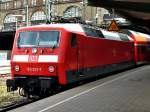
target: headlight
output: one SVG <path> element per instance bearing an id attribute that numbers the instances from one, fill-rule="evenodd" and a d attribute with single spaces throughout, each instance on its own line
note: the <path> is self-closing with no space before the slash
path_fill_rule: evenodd
<path id="1" fill-rule="evenodd" d="M 15 65 L 14 68 L 17 73 L 20 69 L 21 68 L 17 65 Z"/>
<path id="2" fill-rule="evenodd" d="M 48 71 L 52 73 L 52 72 L 56 71 L 55 70 L 54 66 L 49 66 L 48 69 Z"/>

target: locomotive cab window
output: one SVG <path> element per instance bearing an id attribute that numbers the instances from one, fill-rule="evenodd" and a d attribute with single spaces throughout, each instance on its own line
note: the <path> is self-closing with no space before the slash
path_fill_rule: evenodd
<path id="1" fill-rule="evenodd" d="M 76 47 L 77 44 L 76 35 L 75 33 L 72 33 L 71 40 L 71 45 L 72 47 Z"/>
<path id="2" fill-rule="evenodd" d="M 18 42 L 18 47 L 58 47 L 59 41 L 60 32 L 58 31 L 28 31 L 24 32 L 20 32 Z"/>

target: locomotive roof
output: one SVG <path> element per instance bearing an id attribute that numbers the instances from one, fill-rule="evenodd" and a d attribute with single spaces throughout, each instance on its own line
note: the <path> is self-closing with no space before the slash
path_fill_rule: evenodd
<path id="1" fill-rule="evenodd" d="M 103 38 L 113 40 L 127 41 L 131 41 L 132 40 L 128 35 L 116 32 L 112 32 L 104 30 L 105 29 L 95 28 L 91 26 L 85 25 L 84 25 L 76 23 L 60 23 L 56 24 L 47 24 L 32 26 L 25 27 L 23 28 L 18 28 L 21 29 L 31 28 L 42 27 L 40 28 L 44 27 L 57 28 L 63 28 L 68 31 L 73 32 L 84 35 L 92 37 Z"/>
<path id="2" fill-rule="evenodd" d="M 122 41 L 120 40 L 125 41 L 133 41 L 133 39 L 127 35 L 122 33 L 114 32 L 107 31 L 105 30 L 101 30 L 102 34 L 103 32 L 104 38 L 114 40 L 119 40 Z"/>
<path id="3" fill-rule="evenodd" d="M 43 27 L 56 28 L 63 28 L 68 31 L 77 33 L 82 34 L 84 34 L 84 31 L 81 25 L 82 24 L 65 23 L 66 24 L 62 23 L 58 23 L 60 24 L 45 24 L 32 26 L 28 26 L 28 28 L 34 28 L 39 27 Z M 26 28 L 25 26 L 24 28 Z"/>

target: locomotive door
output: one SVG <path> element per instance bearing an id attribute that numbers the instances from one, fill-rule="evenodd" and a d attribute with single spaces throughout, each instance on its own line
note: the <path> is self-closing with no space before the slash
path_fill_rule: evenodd
<path id="1" fill-rule="evenodd" d="M 75 63 L 73 64 L 76 66 L 76 70 L 74 78 L 76 79 L 74 80 L 80 80 L 78 79 L 82 78 L 84 73 L 82 72 L 84 72 L 83 67 L 84 69 L 84 62 L 83 64 L 84 60 L 83 62 L 84 58 L 83 56 L 84 52 L 83 54 L 84 49 L 83 51 L 84 47 L 83 42 L 84 42 L 82 36 L 78 34 L 73 33 L 72 36 L 71 42 L 72 50 L 72 54 L 70 55 L 73 55 L 73 59 Z"/>
<path id="2" fill-rule="evenodd" d="M 74 33 L 72 34 L 71 45 L 73 49 L 71 50 L 73 51 L 71 55 L 75 56 L 73 58 L 73 59 L 75 63 L 74 63 L 77 69 L 75 70 L 77 70 L 75 74 L 76 74 L 76 78 L 78 79 L 79 78 L 83 75 L 83 59 L 81 58 L 83 58 L 82 54 L 83 54 L 82 50 L 83 52 L 82 48 L 83 50 L 82 39 L 80 36 L 80 35 Z"/>
<path id="3" fill-rule="evenodd" d="M 83 59 L 84 61 L 83 56 L 84 52 L 83 54 L 84 49 L 83 51 L 84 47 L 83 49 L 83 39 L 80 34 L 79 37 L 77 39 L 77 63 L 78 73 L 79 77 L 83 77 L 83 75 L 84 69 L 83 71 L 84 66 Z"/>

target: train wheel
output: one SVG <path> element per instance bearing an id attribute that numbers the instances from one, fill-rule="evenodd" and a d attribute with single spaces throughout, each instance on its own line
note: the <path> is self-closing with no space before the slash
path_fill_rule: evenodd
<path id="1" fill-rule="evenodd" d="M 24 90 L 26 89 L 20 88 L 19 89 L 19 95 L 24 97 L 28 97 L 28 92 L 26 91 Z"/>

